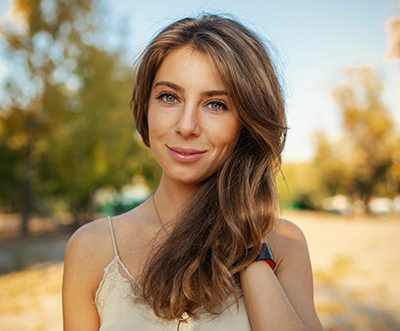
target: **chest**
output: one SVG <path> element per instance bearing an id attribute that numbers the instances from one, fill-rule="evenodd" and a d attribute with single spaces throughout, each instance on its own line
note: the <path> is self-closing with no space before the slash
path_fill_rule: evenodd
<path id="1" fill-rule="evenodd" d="M 223 331 L 251 331 L 243 296 L 239 297 L 239 306 L 237 307 L 234 298 L 230 298 L 230 306 L 219 315 L 215 316 L 205 313 L 200 315 L 199 319 L 194 319 L 190 318 L 183 322 L 178 320 L 168 321 L 158 318 L 154 313 L 151 307 L 139 300 L 139 296 L 137 294 L 140 290 L 140 285 L 128 271 L 117 256 L 105 270 L 103 279 L 96 293 L 96 306 L 100 317 L 101 325 L 100 331 L 110 330 L 127 331 L 135 330 L 158 331 L 167 331 L 171 330 L 188 331 L 212 331 L 216 330 Z"/>

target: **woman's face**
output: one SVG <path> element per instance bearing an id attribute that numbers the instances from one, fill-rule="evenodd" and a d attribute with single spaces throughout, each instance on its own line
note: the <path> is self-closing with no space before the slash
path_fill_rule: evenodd
<path id="1" fill-rule="evenodd" d="M 157 72 L 153 83 L 149 101 L 148 118 L 150 147 L 157 161 L 163 169 L 163 175 L 173 180 L 188 184 L 197 184 L 210 176 L 219 169 L 236 145 L 241 126 L 236 109 L 230 98 L 212 59 L 208 56 L 188 48 L 182 48 L 171 53 L 165 58 Z"/>

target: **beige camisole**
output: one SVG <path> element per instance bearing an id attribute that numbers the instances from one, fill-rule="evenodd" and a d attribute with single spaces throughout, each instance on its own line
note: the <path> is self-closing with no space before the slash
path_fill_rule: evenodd
<path id="1" fill-rule="evenodd" d="M 111 330 L 120 331 L 159 331 L 163 330 L 180 331 L 192 331 L 196 330 L 203 331 L 251 331 L 251 328 L 248 317 L 242 294 L 239 299 L 239 309 L 236 308 L 235 300 L 231 298 L 231 305 L 216 317 L 207 313 L 201 314 L 199 318 L 195 319 L 185 316 L 180 320 L 167 321 L 156 317 L 151 307 L 139 300 L 141 291 L 141 286 L 130 273 L 121 260 L 118 254 L 111 218 L 109 217 L 109 224 L 115 255 L 114 259 L 110 263 L 104 270 L 103 278 L 96 293 L 95 303 L 100 319 L 101 326 L 99 331 L 107 331 Z"/>

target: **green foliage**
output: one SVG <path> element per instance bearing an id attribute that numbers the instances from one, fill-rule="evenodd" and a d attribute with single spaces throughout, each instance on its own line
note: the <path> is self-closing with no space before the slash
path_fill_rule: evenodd
<path id="1" fill-rule="evenodd" d="M 128 166 L 127 162 L 129 157 L 138 147 L 133 135 L 134 129 L 133 119 L 128 107 L 128 99 L 131 84 L 127 74 L 120 75 L 119 71 L 124 69 L 116 55 L 109 55 L 105 52 L 94 47 L 87 46 L 85 56 L 80 58 L 74 74 L 81 78 L 81 87 L 70 96 L 66 105 L 66 113 L 61 125 L 56 125 L 52 131 L 52 135 L 47 141 L 47 150 L 52 152 L 44 155 L 38 168 L 42 184 L 42 193 L 55 195 L 70 201 L 71 207 L 75 209 L 76 216 L 85 212 L 89 206 L 92 193 L 98 188 L 106 186 L 113 187 L 118 190 L 131 181 L 132 173 L 127 173 Z"/>
<path id="2" fill-rule="evenodd" d="M 324 198 L 339 194 L 347 196 L 352 200 L 362 200 L 367 205 L 372 196 L 392 197 L 400 193 L 400 137 L 388 110 L 382 100 L 383 83 L 371 67 L 348 67 L 345 72 L 346 80 L 343 84 L 336 86 L 333 91 L 333 96 L 340 108 L 342 119 L 342 136 L 337 141 L 331 142 L 324 133 L 320 132 L 315 133 L 316 153 L 312 162 L 299 164 L 284 164 L 282 169 L 286 179 L 290 194 L 289 198 L 284 181 L 278 177 L 278 186 L 283 204 L 286 208 L 321 208 Z"/>
<path id="3" fill-rule="evenodd" d="M 346 68 L 346 82 L 334 88 L 333 96 L 340 107 L 342 118 L 343 135 L 341 139 L 335 143 L 329 142 L 325 135 L 321 133 L 317 135 L 317 151 L 314 161 L 315 170 L 321 184 L 319 188 L 324 195 L 345 194 L 353 200 L 360 199 L 367 205 L 372 196 L 393 196 L 399 193 L 397 185 L 390 185 L 396 180 L 390 170 L 394 165 L 394 158 L 399 141 L 399 133 L 395 130 L 395 126 L 388 110 L 382 100 L 383 84 L 372 67 L 363 66 Z"/>
<path id="4" fill-rule="evenodd" d="M 305 163 L 286 163 L 284 162 L 282 166 L 282 174 L 276 179 L 282 207 L 286 209 L 314 209 L 317 207 L 319 199 L 318 193 L 318 189 L 316 189 L 319 185 L 318 179 L 315 175 L 314 169 L 311 163 L 303 162 Z"/>
<path id="5" fill-rule="evenodd" d="M 5 161 L 0 167 L 0 188 L 4 188 L 0 194 L 0 205 L 9 206 L 24 212 L 26 225 L 29 211 L 35 208 L 34 201 L 45 199 L 52 201 L 61 200 L 66 201 L 78 222 L 88 221 L 93 194 L 99 187 L 110 187 L 118 190 L 131 182 L 133 175 L 141 175 L 153 185 L 160 171 L 154 171 L 154 160 L 139 142 L 134 130 L 133 118 L 128 106 L 131 87 L 130 68 L 126 66 L 120 53 L 108 51 L 102 43 L 99 29 L 101 18 L 93 0 L 56 1 L 52 0 L 15 0 L 13 20 L 2 25 L 0 32 L 6 42 L 9 66 L 15 69 L 7 82 L 5 97 L 0 107 L 0 158 Z"/>

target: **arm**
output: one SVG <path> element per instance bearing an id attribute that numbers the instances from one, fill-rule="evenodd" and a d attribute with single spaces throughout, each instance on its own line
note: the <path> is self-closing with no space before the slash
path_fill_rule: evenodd
<path id="1" fill-rule="evenodd" d="M 98 257 L 104 255 L 109 258 L 110 253 L 102 250 L 97 243 L 102 234 L 98 232 L 99 225 L 94 223 L 86 225 L 78 230 L 71 238 L 68 243 L 66 251 L 64 267 L 63 287 L 62 291 L 63 301 L 63 309 L 64 331 L 77 331 L 81 330 L 90 331 L 99 330 L 100 324 L 98 313 L 94 303 L 95 297 L 95 293 L 102 277 L 102 264 Z"/>
<path id="2" fill-rule="evenodd" d="M 249 318 L 253 331 L 277 330 L 323 330 L 315 311 L 313 299 L 313 290 L 311 266 L 306 242 L 301 230 L 291 223 L 286 221 L 281 221 L 276 233 L 267 239 L 275 256 L 277 264 L 275 273 L 265 261 L 256 261 L 240 272 L 240 277 L 244 298 Z"/>

